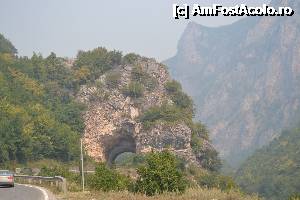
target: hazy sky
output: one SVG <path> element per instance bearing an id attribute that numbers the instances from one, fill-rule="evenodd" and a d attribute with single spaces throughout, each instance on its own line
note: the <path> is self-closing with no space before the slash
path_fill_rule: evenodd
<path id="1" fill-rule="evenodd" d="M 267 0 L 184 0 L 106 0 L 0 0 L 0 32 L 11 41 L 16 47 L 20 55 L 24 55 L 31 56 L 33 52 L 39 52 L 46 56 L 52 51 L 61 56 L 75 57 L 78 50 L 85 50 L 94 48 L 99 46 L 103 46 L 109 49 L 115 49 L 123 51 L 124 53 L 133 52 L 149 57 L 153 57 L 159 60 L 163 60 L 173 56 L 176 52 L 177 43 L 188 21 L 186 20 L 176 20 L 172 18 L 172 3 L 182 4 L 182 3 L 206 5 L 215 3 L 219 3 L 225 5 L 235 5 L 238 3 L 244 3 L 250 5 L 259 5 L 270 2 Z M 209 26 L 218 26 L 232 23 L 239 18 L 221 17 L 196 17 L 191 19 L 201 24 Z"/>

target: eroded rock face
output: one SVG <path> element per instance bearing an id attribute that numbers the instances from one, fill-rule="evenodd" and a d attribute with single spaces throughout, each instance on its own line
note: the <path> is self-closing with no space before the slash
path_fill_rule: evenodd
<path id="1" fill-rule="evenodd" d="M 100 76 L 97 84 L 90 86 L 82 86 L 77 98 L 81 102 L 86 104 L 88 108 L 84 116 L 86 128 L 84 134 L 84 145 L 87 152 L 91 157 L 98 161 L 105 161 L 112 163 L 117 156 L 124 152 L 130 152 L 143 153 L 151 151 L 159 151 L 166 148 L 187 159 L 196 163 L 196 158 L 193 154 L 190 144 L 191 138 L 191 130 L 186 124 L 182 123 L 171 125 L 158 124 L 147 130 L 143 129 L 142 125 L 138 120 L 141 114 L 147 109 L 156 105 L 160 105 L 164 102 L 170 102 L 171 101 L 166 92 L 164 86 L 166 82 L 170 80 L 169 74 L 163 65 L 155 62 L 154 60 L 142 59 L 138 63 L 150 76 L 156 80 L 157 84 L 153 90 L 144 92 L 144 97 L 137 100 L 133 98 L 125 96 L 122 92 L 122 88 L 129 84 L 133 66 L 129 65 L 119 66 L 113 70 L 119 72 L 121 76 L 119 85 L 113 89 L 108 87 L 105 83 L 106 75 Z"/>
<path id="2" fill-rule="evenodd" d="M 237 164 L 257 148 L 265 145 L 299 116 L 300 108 L 300 29 L 299 1 L 274 0 L 270 3 L 275 7 L 282 6 L 290 6 L 296 11 L 293 17 L 249 17 L 227 26 L 215 28 L 206 27 L 193 23 L 189 24 L 181 38 L 176 56 L 166 61 L 174 78 L 181 82 L 185 91 L 193 97 L 198 111 L 198 117 L 210 128 L 213 141 L 221 155 L 231 163 Z"/>

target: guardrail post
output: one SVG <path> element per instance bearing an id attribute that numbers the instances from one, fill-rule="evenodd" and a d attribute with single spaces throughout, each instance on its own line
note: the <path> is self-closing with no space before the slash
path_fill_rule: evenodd
<path id="1" fill-rule="evenodd" d="M 65 194 L 67 191 L 67 182 L 65 178 L 63 178 L 62 186 L 62 190 Z"/>
<path id="2" fill-rule="evenodd" d="M 61 181 L 60 187 L 61 185 L 61 191 L 64 193 L 68 192 L 67 191 L 67 182 L 65 178 L 58 176 L 54 177 L 57 178 Z"/>

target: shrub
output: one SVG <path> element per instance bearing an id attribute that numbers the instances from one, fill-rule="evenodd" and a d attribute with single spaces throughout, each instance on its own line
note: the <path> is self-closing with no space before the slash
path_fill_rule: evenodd
<path id="1" fill-rule="evenodd" d="M 181 108 L 186 109 L 187 109 L 192 113 L 194 113 L 193 107 L 193 103 L 191 98 L 186 94 L 182 92 L 176 92 L 178 93 L 174 93 L 174 95 L 172 97 L 173 102 L 178 106 Z"/>
<path id="2" fill-rule="evenodd" d="M 184 115 L 182 113 L 180 109 L 173 105 L 169 105 L 165 103 L 161 106 L 155 106 L 150 108 L 146 111 L 145 112 L 141 118 L 141 122 L 142 122 L 145 128 L 148 128 L 154 124 L 158 121 L 169 122 L 176 122 L 184 119 Z"/>
<path id="3" fill-rule="evenodd" d="M 300 200 L 300 194 L 295 194 L 291 196 L 290 197 L 288 200 Z"/>
<path id="4" fill-rule="evenodd" d="M 118 72 L 110 72 L 112 73 L 108 73 L 106 76 L 106 83 L 108 86 L 108 87 L 112 88 L 116 88 L 120 82 L 121 74 Z"/>
<path id="5" fill-rule="evenodd" d="M 192 131 L 192 133 L 196 135 L 197 137 L 202 138 L 208 140 L 209 138 L 209 132 L 206 126 L 204 125 L 200 122 L 193 122 L 191 126 L 190 127 Z"/>
<path id="6" fill-rule="evenodd" d="M 90 73 L 89 80 L 93 82 L 95 80 L 101 75 L 107 71 L 120 64 L 122 60 L 122 56 L 121 52 L 117 51 L 109 51 L 103 47 L 99 47 L 90 51 L 79 51 L 77 55 L 77 60 L 76 58 L 75 66 L 76 68 L 80 68 L 84 66 L 88 68 Z"/>
<path id="7" fill-rule="evenodd" d="M 182 91 L 182 89 L 181 85 L 177 81 L 173 80 L 171 81 L 170 81 L 165 84 L 165 88 L 170 96 L 171 96 L 172 101 L 180 108 L 186 110 L 184 111 L 190 113 L 191 117 L 193 117 L 194 111 L 194 107 L 192 99 L 186 94 Z"/>
<path id="8" fill-rule="evenodd" d="M 187 182 L 184 178 L 182 172 L 177 169 L 177 161 L 174 155 L 166 151 L 161 152 L 151 153 L 146 157 L 146 165 L 142 167 L 138 168 L 137 173 L 138 171 L 139 176 L 134 186 L 134 191 L 143 193 L 149 196 L 155 195 L 156 194 L 160 194 L 164 192 L 184 192 L 187 186 Z"/>
<path id="9" fill-rule="evenodd" d="M 135 64 L 136 62 L 140 57 L 139 55 L 132 53 L 130 53 L 126 55 L 123 57 L 123 63 L 128 64 Z"/>
<path id="10" fill-rule="evenodd" d="M 69 176 L 70 172 L 69 172 L 67 167 L 61 166 L 55 166 L 51 167 L 43 166 L 40 171 L 39 174 L 41 176 L 53 177 L 56 176 L 61 176 L 65 177 Z"/>
<path id="11" fill-rule="evenodd" d="M 197 160 L 201 162 L 202 167 L 208 170 L 213 171 L 217 171 L 221 168 L 222 164 L 217 151 L 214 149 L 209 147 L 209 148 L 205 147 L 204 143 L 205 141 L 209 141 L 209 135 L 208 137 L 209 132 L 206 127 L 205 125 L 204 125 L 200 122 L 187 121 L 187 124 L 190 128 L 192 132 L 192 135 L 190 143 L 193 151 L 196 156 Z"/>
<path id="12" fill-rule="evenodd" d="M 217 171 L 221 168 L 222 164 L 220 159 L 218 155 L 218 153 L 215 149 L 209 148 L 205 148 L 207 149 L 202 149 L 198 152 L 195 152 L 196 156 L 201 162 L 202 167 L 203 167 L 208 170 L 213 171 Z"/>
<path id="13" fill-rule="evenodd" d="M 115 170 L 108 168 L 104 163 L 100 164 L 96 167 L 95 174 L 89 177 L 88 178 L 88 183 L 91 188 L 97 190 L 101 190 L 106 192 L 111 191 L 117 191 L 124 190 L 128 188 L 131 182 L 129 178 L 122 175 L 118 173 Z"/>
<path id="14" fill-rule="evenodd" d="M 143 96 L 144 89 L 143 85 L 139 84 L 141 83 L 135 82 L 130 82 L 128 86 L 123 89 L 123 91 L 124 95 L 129 96 L 134 98 L 138 98 Z"/>
<path id="15" fill-rule="evenodd" d="M 80 179 L 80 175 L 79 174 L 75 174 L 69 171 L 68 167 L 63 165 L 57 165 L 55 166 L 50 167 L 44 166 L 42 167 L 40 173 L 39 171 L 39 176 L 44 176 L 48 177 L 61 176 L 65 178 L 70 182 L 80 183 L 78 182 L 80 182 L 79 177 Z"/>
<path id="16" fill-rule="evenodd" d="M 148 75 L 142 68 L 143 67 L 137 66 L 133 67 L 133 68 L 131 72 L 131 77 L 132 81 L 133 81 L 137 82 L 142 83 L 143 81 Z"/>
<path id="17" fill-rule="evenodd" d="M 169 94 L 173 94 L 178 92 L 182 90 L 181 84 L 178 82 L 174 80 L 170 81 L 168 81 L 165 85 L 165 87 L 167 91 Z"/>
<path id="18" fill-rule="evenodd" d="M 150 91 L 154 89 L 157 85 L 157 80 L 150 76 L 147 72 L 143 70 L 141 66 L 134 66 L 131 73 L 131 77 L 132 81 L 137 82 L 141 84 L 147 89 Z"/>
<path id="19" fill-rule="evenodd" d="M 215 173 L 210 173 L 208 174 L 203 175 L 199 178 L 198 183 L 201 187 L 202 186 L 209 188 L 209 189 L 213 188 L 217 188 L 222 190 L 224 191 L 228 191 L 237 188 L 237 186 L 231 177 L 230 177 L 219 175 Z"/>

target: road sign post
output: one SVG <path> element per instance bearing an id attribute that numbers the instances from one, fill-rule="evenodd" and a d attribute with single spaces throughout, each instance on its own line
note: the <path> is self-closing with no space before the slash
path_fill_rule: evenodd
<path id="1" fill-rule="evenodd" d="M 81 148 L 81 169 L 82 183 L 82 189 L 84 193 L 85 187 L 84 172 L 83 165 L 83 143 L 81 138 L 80 142 Z"/>

